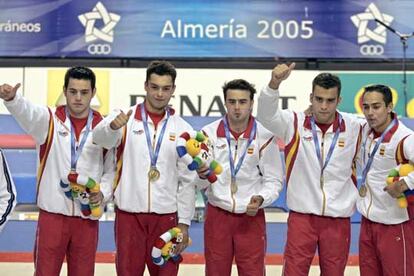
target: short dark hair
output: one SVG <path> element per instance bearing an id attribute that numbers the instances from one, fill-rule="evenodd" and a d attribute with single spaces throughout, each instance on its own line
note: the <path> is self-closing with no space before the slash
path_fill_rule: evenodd
<path id="1" fill-rule="evenodd" d="M 241 79 L 236 79 L 225 83 L 222 88 L 223 90 L 224 98 L 226 101 L 227 95 L 227 91 L 230 89 L 245 90 L 250 92 L 250 100 L 253 100 L 254 96 L 255 92 L 256 94 L 256 89 L 255 89 L 253 84 L 250 83 L 245 80 Z"/>
<path id="2" fill-rule="evenodd" d="M 338 76 L 335 75 L 330 73 L 320 73 L 313 79 L 312 88 L 312 93 L 314 90 L 316 85 L 317 85 L 325 89 L 328 89 L 337 87 L 338 91 L 338 97 L 340 96 L 341 88 L 341 82 Z"/>
<path id="3" fill-rule="evenodd" d="M 147 67 L 146 74 L 146 81 L 147 83 L 150 78 L 151 74 L 154 74 L 162 76 L 166 75 L 171 76 L 173 83 L 175 83 L 175 81 L 177 73 L 175 67 L 170 62 L 162 60 L 154 60 L 149 63 Z"/>
<path id="4" fill-rule="evenodd" d="M 68 69 L 65 75 L 64 82 L 64 86 L 65 90 L 68 86 L 70 77 L 71 78 L 81 80 L 89 80 L 91 85 L 92 90 L 95 89 L 96 79 L 95 73 L 89 68 L 80 66 L 76 66 L 78 67 L 72 67 Z"/>
<path id="5" fill-rule="evenodd" d="M 377 92 L 382 94 L 383 95 L 383 99 L 385 103 L 385 106 L 388 106 L 391 102 L 392 104 L 392 92 L 389 86 L 384 85 L 380 84 L 376 84 L 374 85 L 370 85 L 365 87 L 364 89 L 363 98 L 365 94 L 371 92 Z"/>

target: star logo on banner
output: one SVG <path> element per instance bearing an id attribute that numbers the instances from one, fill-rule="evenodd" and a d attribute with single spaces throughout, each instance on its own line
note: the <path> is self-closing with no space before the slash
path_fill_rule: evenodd
<path id="1" fill-rule="evenodd" d="M 377 6 L 373 2 L 366 8 L 365 12 L 354 15 L 350 18 L 353 23 L 358 29 L 358 43 L 361 44 L 373 40 L 383 44 L 387 43 L 386 42 L 386 28 L 374 20 L 377 19 L 383 22 L 388 26 L 393 21 L 394 17 L 380 12 Z M 374 30 L 369 29 L 368 26 L 369 21 L 374 21 L 377 25 Z"/>
<path id="2" fill-rule="evenodd" d="M 79 15 L 78 18 L 85 28 L 85 41 L 88 43 L 100 39 L 107 42 L 112 43 L 113 41 L 114 32 L 113 30 L 119 21 L 121 17 L 114 13 L 109 13 L 104 5 L 100 2 L 98 2 L 91 12 L 89 12 Z M 100 29 L 96 28 L 95 25 L 96 20 L 103 20 L 104 26 Z"/>

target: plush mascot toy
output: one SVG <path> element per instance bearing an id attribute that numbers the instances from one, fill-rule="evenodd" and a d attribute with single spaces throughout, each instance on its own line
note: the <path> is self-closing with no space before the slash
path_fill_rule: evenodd
<path id="1" fill-rule="evenodd" d="M 84 175 L 80 175 L 76 173 L 69 173 L 67 179 L 61 179 L 60 185 L 63 190 L 65 194 L 68 198 L 76 200 L 80 202 L 81 212 L 86 217 L 91 216 L 95 218 L 99 218 L 102 214 L 102 210 L 99 204 L 95 205 L 90 203 L 89 199 L 90 193 L 98 193 L 100 190 L 100 185 L 91 178 Z"/>
<path id="2" fill-rule="evenodd" d="M 152 250 L 152 257 L 153 263 L 159 266 L 164 266 L 170 258 L 174 262 L 181 262 L 182 258 L 181 255 L 174 255 L 174 251 L 178 243 L 181 243 L 183 239 L 183 236 L 180 229 L 178 227 L 174 227 L 161 235 L 155 243 Z M 191 245 L 191 239 L 189 239 L 189 245 Z"/>
<path id="3" fill-rule="evenodd" d="M 178 139 L 177 144 L 177 152 L 180 158 L 186 163 L 189 170 L 196 170 L 202 167 L 206 164 L 208 168 L 208 173 L 207 171 L 206 177 L 210 183 L 214 183 L 217 179 L 217 175 L 222 172 L 222 167 L 217 161 L 213 159 L 209 151 L 207 144 L 207 139 L 205 135 L 201 132 L 192 131 L 194 132 L 186 132 L 182 133 Z"/>
<path id="4" fill-rule="evenodd" d="M 391 170 L 387 178 L 387 184 L 389 185 L 400 180 L 400 177 L 404 177 L 406 176 L 413 171 L 414 171 L 414 166 L 410 163 L 405 163 L 407 164 L 402 164 L 400 165 L 396 168 Z M 414 202 L 414 190 L 406 190 L 401 196 L 397 198 L 398 204 L 400 208 L 407 208 L 408 204 L 413 204 Z"/>

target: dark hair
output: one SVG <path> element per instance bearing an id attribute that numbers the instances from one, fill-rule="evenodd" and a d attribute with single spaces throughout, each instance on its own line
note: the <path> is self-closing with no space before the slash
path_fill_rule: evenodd
<path id="1" fill-rule="evenodd" d="M 175 81 L 177 73 L 175 67 L 170 62 L 166 61 L 158 60 L 153 60 L 155 61 L 151 61 L 147 67 L 146 76 L 146 81 L 147 83 L 150 78 L 151 74 L 154 74 L 162 76 L 166 75 L 171 76 L 173 84 Z"/>
<path id="2" fill-rule="evenodd" d="M 64 80 L 64 86 L 65 90 L 68 86 L 70 77 L 71 78 L 81 80 L 89 80 L 91 85 L 92 90 L 95 89 L 96 79 L 95 73 L 90 69 L 86 67 L 76 66 L 78 67 L 73 67 L 67 70 Z"/>
<path id="3" fill-rule="evenodd" d="M 371 85 L 367 86 L 364 88 L 364 92 L 362 96 L 364 97 L 365 94 L 371 92 L 377 92 L 382 94 L 383 95 L 383 99 L 385 103 L 386 107 L 387 106 L 391 103 L 392 103 L 392 94 L 391 90 L 388 86 L 379 84 L 374 84 L 376 85 Z"/>
<path id="4" fill-rule="evenodd" d="M 316 85 L 317 85 L 325 89 L 328 89 L 337 87 L 338 91 L 338 97 L 340 96 L 341 88 L 341 82 L 338 76 L 334 75 L 330 73 L 319 73 L 314 79 L 312 85 L 312 93 L 314 90 Z"/>
<path id="5" fill-rule="evenodd" d="M 236 79 L 234 80 L 233 80 L 224 84 L 222 88 L 223 90 L 224 98 L 226 101 L 227 95 L 227 91 L 230 89 L 245 90 L 250 92 L 250 100 L 253 100 L 254 96 L 255 92 L 256 94 L 256 89 L 255 89 L 253 84 L 250 83 L 245 80 L 241 79 Z"/>

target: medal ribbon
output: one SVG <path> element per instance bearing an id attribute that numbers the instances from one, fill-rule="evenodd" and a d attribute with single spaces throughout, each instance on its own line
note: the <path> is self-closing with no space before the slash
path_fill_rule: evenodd
<path id="1" fill-rule="evenodd" d="M 92 121 L 93 117 L 93 113 L 91 109 L 89 112 L 86 126 L 86 130 L 80 142 L 78 147 L 76 147 L 76 133 L 72 122 L 70 119 L 70 115 L 67 108 L 65 108 L 66 115 L 67 119 L 69 119 L 71 127 L 71 170 L 76 172 L 76 168 L 78 160 L 85 144 L 88 136 L 91 130 Z"/>
<path id="2" fill-rule="evenodd" d="M 339 113 L 338 118 L 339 123 L 336 130 L 331 144 L 327 155 L 324 164 L 321 155 L 321 151 L 317 134 L 316 129 L 316 125 L 315 120 L 313 116 L 311 118 L 311 127 L 313 139 L 315 146 L 317 156 L 320 164 L 321 170 L 321 177 L 323 174 L 324 170 L 329 162 L 338 139 L 342 122 L 342 117 Z"/>
<path id="3" fill-rule="evenodd" d="M 150 134 L 148 126 L 148 121 L 145 110 L 144 106 L 144 102 L 140 107 L 141 115 L 143 123 L 146 136 L 146 138 L 148 150 L 150 154 L 151 163 L 151 167 L 156 167 L 156 165 L 161 145 L 166 128 L 170 115 L 169 108 L 166 108 L 166 111 L 167 117 L 164 123 L 157 141 L 155 151 L 153 149 L 151 142 Z"/>
<path id="4" fill-rule="evenodd" d="M 373 162 L 374 157 L 378 149 L 384 138 L 392 128 L 396 125 L 397 121 L 397 119 L 393 119 L 393 121 L 392 121 L 381 135 L 377 141 L 374 147 L 374 148 L 370 154 L 368 154 L 368 160 L 365 165 L 362 174 L 362 178 L 360 181 L 360 186 L 365 186 L 365 183 L 368 172 Z M 366 148 L 366 144 L 368 137 L 367 135 L 363 144 L 363 154 L 364 162 L 365 164 Z"/>
<path id="5" fill-rule="evenodd" d="M 253 117 L 253 126 L 245 149 L 238 161 L 238 162 L 235 169 L 234 164 L 234 162 L 231 150 L 230 137 L 230 133 L 226 116 L 224 116 L 223 119 L 224 126 L 226 138 L 229 150 L 229 158 L 231 174 L 232 179 L 235 179 L 237 174 L 240 169 L 246 155 L 248 148 L 252 142 L 255 136 L 257 126 L 256 121 Z"/>

